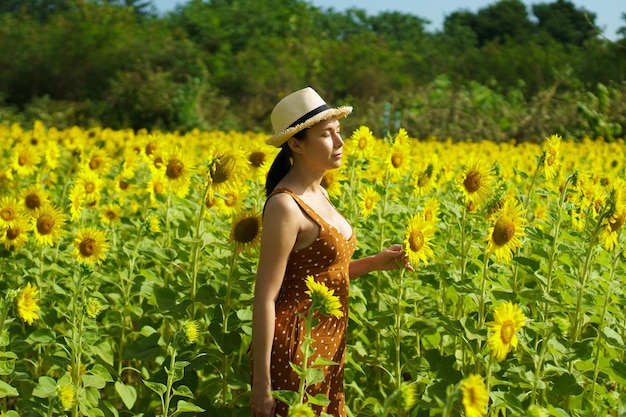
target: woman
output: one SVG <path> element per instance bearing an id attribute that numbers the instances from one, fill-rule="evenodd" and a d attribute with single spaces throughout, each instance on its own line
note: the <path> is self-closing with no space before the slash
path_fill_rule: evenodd
<path id="1" fill-rule="evenodd" d="M 271 116 L 274 133 L 267 143 L 281 148 L 268 174 L 266 185 L 267 200 L 264 211 L 262 235 L 253 306 L 252 343 L 252 388 L 250 404 L 253 417 L 287 416 L 288 405 L 274 400 L 270 393 L 274 390 L 299 390 L 299 376 L 291 368 L 290 361 L 302 366 L 302 353 L 300 349 L 304 338 L 304 318 L 311 303 L 306 291 L 305 278 L 310 275 L 330 288 L 341 301 L 343 317 L 323 317 L 312 331 L 315 353 L 311 360 L 320 355 L 338 364 L 323 367 L 324 381 L 308 388 L 309 395 L 323 394 L 331 401 L 327 407 L 313 407 L 318 414 L 323 411 L 334 416 L 345 416 L 343 376 L 348 310 L 348 288 L 350 279 L 377 270 L 394 269 L 404 258 L 402 245 L 395 245 L 375 255 L 357 260 L 351 260 L 356 243 L 352 227 L 333 207 L 321 183 L 324 172 L 341 166 L 343 141 L 341 137 L 339 119 L 349 114 L 353 107 L 330 108 L 312 88 L 308 87 L 288 95 L 276 105 Z"/>

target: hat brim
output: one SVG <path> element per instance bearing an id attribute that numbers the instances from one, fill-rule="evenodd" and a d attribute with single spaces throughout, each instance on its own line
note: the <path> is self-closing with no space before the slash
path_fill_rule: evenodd
<path id="1" fill-rule="evenodd" d="M 321 112 L 299 124 L 288 128 L 279 133 L 272 136 L 265 143 L 277 147 L 281 147 L 283 143 L 300 131 L 310 127 L 322 121 L 334 118 L 340 119 L 346 116 L 352 112 L 353 108 L 352 106 L 343 106 L 334 108 Z"/>

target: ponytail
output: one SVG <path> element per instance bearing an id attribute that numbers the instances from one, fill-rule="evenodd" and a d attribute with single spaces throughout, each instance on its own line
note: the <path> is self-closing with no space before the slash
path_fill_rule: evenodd
<path id="1" fill-rule="evenodd" d="M 291 157 L 292 153 L 286 141 L 282 146 L 280 151 L 275 158 L 268 172 L 265 185 L 266 197 L 270 195 L 276 186 L 283 178 L 291 168 Z"/>

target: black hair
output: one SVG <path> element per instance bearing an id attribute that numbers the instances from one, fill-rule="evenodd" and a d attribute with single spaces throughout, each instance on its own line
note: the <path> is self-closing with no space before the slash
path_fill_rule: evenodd
<path id="1" fill-rule="evenodd" d="M 280 151 L 275 158 L 267 174 L 265 187 L 266 197 L 270 195 L 276 186 L 284 177 L 288 172 L 292 165 L 292 152 L 286 140 L 281 147 Z M 306 131 L 309 129 L 303 129 L 292 136 L 295 138 L 302 141 L 306 138 Z"/>

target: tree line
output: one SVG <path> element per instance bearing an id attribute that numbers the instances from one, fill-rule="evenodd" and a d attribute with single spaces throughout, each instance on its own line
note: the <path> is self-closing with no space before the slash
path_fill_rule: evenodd
<path id="1" fill-rule="evenodd" d="M 610 140 L 621 136 L 626 123 L 626 14 L 616 42 L 606 38 L 596 26 L 596 14 L 564 0 L 534 4 L 529 9 L 519 0 L 498 0 L 475 12 L 460 9 L 446 16 L 442 30 L 429 32 L 427 19 L 397 11 L 370 15 L 358 7 L 342 11 L 318 8 L 302 0 L 191 0 L 160 16 L 150 0 L 2 0 L 0 10 L 0 122 L 28 124 L 37 119 L 60 127 L 72 125 L 173 130 L 208 129 L 270 131 L 269 113 L 280 96 L 307 85 L 313 86 L 332 104 L 351 103 L 357 111 L 345 122 L 348 130 L 364 123 L 381 135 L 402 125 L 415 137 L 537 140 L 552 132 L 573 136 L 602 136 Z"/>

